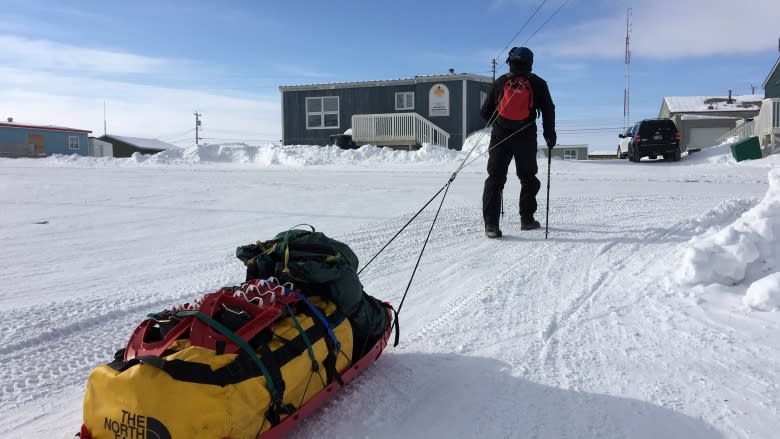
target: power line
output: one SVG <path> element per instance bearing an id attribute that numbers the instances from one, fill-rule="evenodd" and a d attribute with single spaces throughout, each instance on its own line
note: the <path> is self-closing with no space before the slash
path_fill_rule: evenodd
<path id="1" fill-rule="evenodd" d="M 563 7 L 567 4 L 569 0 L 566 0 L 545 22 L 532 34 L 524 41 L 522 45 L 525 46 L 530 39 L 550 21 L 551 21 L 553 17 L 558 14 Z"/>
<path id="2" fill-rule="evenodd" d="M 496 59 L 500 57 L 502 52 L 506 50 L 514 41 L 530 22 L 533 18 L 544 5 L 547 0 L 543 0 L 530 17 L 526 21 L 517 33 L 513 37 L 507 45 L 497 54 Z"/>

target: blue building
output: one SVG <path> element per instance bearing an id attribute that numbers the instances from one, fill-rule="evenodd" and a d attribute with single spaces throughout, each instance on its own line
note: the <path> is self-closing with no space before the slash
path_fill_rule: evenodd
<path id="1" fill-rule="evenodd" d="M 14 123 L 10 117 L 8 122 L 0 122 L 0 157 L 41 157 L 56 154 L 68 155 L 73 154 L 88 155 L 88 138 L 90 130 L 79 129 L 48 125 L 37 125 Z"/>
<path id="2" fill-rule="evenodd" d="M 282 144 L 333 145 L 332 136 L 351 130 L 352 138 L 357 145 L 370 144 L 412 148 L 428 143 L 459 150 L 468 134 L 485 127 L 485 122 L 480 116 L 480 107 L 492 82 L 490 77 L 473 74 L 456 74 L 451 69 L 448 75 L 418 76 L 407 79 L 342 83 L 281 86 L 282 114 Z"/>

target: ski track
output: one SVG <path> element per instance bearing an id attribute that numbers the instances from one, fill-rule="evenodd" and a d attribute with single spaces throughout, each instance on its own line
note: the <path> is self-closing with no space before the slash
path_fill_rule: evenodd
<path id="1" fill-rule="evenodd" d="M 542 222 L 542 230 L 520 231 L 516 214 L 501 219 L 505 237 L 496 241 L 484 239 L 480 210 L 474 206 L 442 209 L 400 314 L 401 345 L 387 350 L 385 358 L 356 379 L 290 436 L 307 438 L 333 423 L 358 424 L 369 432 L 374 424 L 387 425 L 386 419 L 417 418 L 441 402 L 443 383 L 401 361 L 412 354 L 415 367 L 442 368 L 450 364 L 442 354 L 479 358 L 482 353 L 499 353 L 510 375 L 539 384 L 578 391 L 616 394 L 649 402 L 703 419 L 739 438 L 751 436 L 732 421 L 735 414 L 750 415 L 725 401 L 704 402 L 707 414 L 691 409 L 697 398 L 731 383 L 711 382 L 704 367 L 691 368 L 691 358 L 701 358 L 706 364 L 739 374 L 747 389 L 723 388 L 724 401 L 748 391 L 765 400 L 778 386 L 772 366 L 761 363 L 761 351 L 744 347 L 720 323 L 700 313 L 662 281 L 663 274 L 638 276 L 653 271 L 657 260 L 671 254 L 677 246 L 704 229 L 729 224 L 757 200 L 728 200 L 710 210 L 716 199 L 678 196 L 673 204 L 683 219 L 673 224 L 658 223 L 671 213 L 657 213 L 652 202 L 668 196 L 619 197 L 619 205 L 630 208 L 628 213 L 609 210 L 612 200 L 599 199 L 589 203 L 574 198 L 557 198 L 550 216 L 550 239 L 544 239 L 543 202 L 536 217 Z M 180 270 L 160 271 L 142 284 L 130 275 L 125 279 L 134 286 L 118 288 L 114 301 L 92 296 L 0 312 L 5 325 L 0 330 L 0 418 L 0 434 L 15 431 L 13 412 L 51 395 L 78 393 L 92 368 L 111 359 L 146 313 L 170 307 L 235 281 L 237 259 L 197 263 L 190 278 Z M 433 203 L 360 275 L 368 293 L 399 306 L 435 211 Z M 492 437 L 582 437 L 582 426 L 559 421 L 545 404 L 534 404 L 534 396 L 544 398 L 545 389 L 521 403 L 533 422 L 517 424 L 509 402 L 498 402 L 496 413 L 479 413 L 479 425 L 490 425 Z M 334 237 L 348 243 L 364 265 L 411 218 L 409 213 Z M 593 417 L 600 420 L 586 427 L 594 437 L 628 437 L 632 433 L 594 406 Z M 487 384 L 493 401 L 516 401 L 518 397 L 494 375 Z M 749 367 L 720 359 L 713 347 L 725 345 L 759 366 Z M 664 379 L 666 370 L 677 379 L 701 380 L 702 394 L 682 395 L 673 379 Z M 680 348 L 675 358 L 654 358 L 652 346 L 673 343 Z M 619 379 L 627 367 L 656 367 L 633 382 Z M 359 405 L 371 392 L 406 404 Z M 138 209 L 143 197 L 129 205 L 112 205 L 96 199 L 89 207 Z M 425 260 L 446 260 L 453 263 L 439 273 L 426 269 Z M 696 321 L 690 333 L 679 332 L 676 320 Z M 468 278 L 469 270 L 492 273 L 490 279 Z M 638 328 L 658 328 L 658 333 L 642 333 L 624 322 L 639 322 Z M 556 277 L 561 265 L 572 267 L 569 276 Z M 559 404 L 575 406 L 579 400 L 566 395 Z M 691 206 L 698 206 L 706 213 L 690 219 Z M 346 411 L 360 416 L 334 419 L 333 414 Z M 767 405 L 764 412 L 777 414 L 776 406 Z M 480 322 L 479 331 L 462 322 Z M 596 353 L 593 346 L 608 347 Z M 176 264 L 173 256 L 164 264 Z"/>

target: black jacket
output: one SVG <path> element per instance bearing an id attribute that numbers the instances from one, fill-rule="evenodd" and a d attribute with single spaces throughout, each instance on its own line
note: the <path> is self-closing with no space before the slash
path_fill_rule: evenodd
<path id="1" fill-rule="evenodd" d="M 531 84 L 533 95 L 533 106 L 531 110 L 532 117 L 536 117 L 536 114 L 540 113 L 543 120 L 543 134 L 545 138 L 551 138 L 555 139 L 555 107 L 550 94 L 546 81 L 531 72 L 521 75 L 526 76 Z M 506 73 L 495 80 L 490 89 L 486 99 L 481 108 L 481 117 L 486 121 L 491 121 L 491 116 L 495 117 L 496 108 L 500 100 L 504 85 L 507 80 L 512 77 L 516 73 Z M 505 129 L 518 129 L 527 122 L 523 122 L 518 126 L 514 127 L 506 125 L 511 121 L 500 120 L 498 124 Z"/>

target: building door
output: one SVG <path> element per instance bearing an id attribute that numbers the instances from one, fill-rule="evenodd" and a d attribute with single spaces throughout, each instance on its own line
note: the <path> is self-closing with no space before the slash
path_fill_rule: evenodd
<path id="1" fill-rule="evenodd" d="M 45 155 L 44 139 L 43 135 L 37 134 L 27 134 L 27 143 L 35 145 L 35 155 Z"/>

